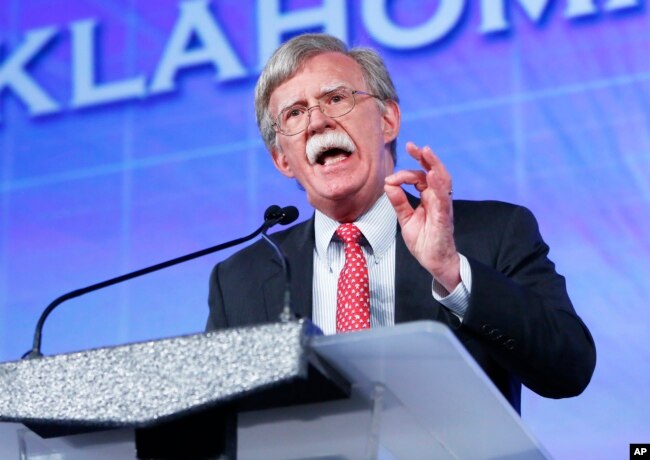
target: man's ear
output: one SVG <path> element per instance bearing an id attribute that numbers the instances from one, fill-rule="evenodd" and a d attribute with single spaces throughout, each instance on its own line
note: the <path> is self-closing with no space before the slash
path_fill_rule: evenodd
<path id="1" fill-rule="evenodd" d="M 384 124 L 383 131 L 385 144 L 388 144 L 397 138 L 400 128 L 401 118 L 401 114 L 399 106 L 395 101 L 390 100 L 384 102 L 385 108 L 383 115 L 383 120 Z"/>
<path id="2" fill-rule="evenodd" d="M 274 147 L 270 150 L 275 167 L 285 176 L 293 179 L 294 175 L 292 169 L 288 162 L 285 154 L 279 149 Z"/>

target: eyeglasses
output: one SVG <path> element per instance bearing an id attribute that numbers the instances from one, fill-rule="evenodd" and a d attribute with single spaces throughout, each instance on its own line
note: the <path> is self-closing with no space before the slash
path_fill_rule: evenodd
<path id="1" fill-rule="evenodd" d="M 304 131 L 308 126 L 312 110 L 317 108 L 325 115 L 331 118 L 338 118 L 351 112 L 354 108 L 356 104 L 356 99 L 355 95 L 365 95 L 380 99 L 375 95 L 362 91 L 341 87 L 327 93 L 320 97 L 317 105 L 311 107 L 307 107 L 303 105 L 293 105 L 282 110 L 273 124 L 273 128 L 278 132 L 287 136 L 291 136 L 296 135 Z"/>

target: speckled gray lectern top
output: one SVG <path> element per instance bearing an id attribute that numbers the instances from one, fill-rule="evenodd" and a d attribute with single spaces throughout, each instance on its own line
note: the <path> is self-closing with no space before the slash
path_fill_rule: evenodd
<path id="1" fill-rule="evenodd" d="M 306 341 L 312 330 L 308 323 L 289 322 L 242 328 L 140 343 L 0 364 L 0 421 L 55 421 L 74 424 L 129 426 L 146 424 L 167 416 L 209 404 L 215 404 L 256 389 L 306 375 Z"/>

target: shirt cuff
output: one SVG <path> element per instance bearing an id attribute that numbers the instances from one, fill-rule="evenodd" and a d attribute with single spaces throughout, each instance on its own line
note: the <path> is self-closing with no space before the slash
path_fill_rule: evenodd
<path id="1" fill-rule="evenodd" d="M 471 268 L 465 256 L 459 253 L 460 263 L 460 273 L 461 281 L 450 294 L 434 277 L 432 284 L 432 294 L 435 300 L 439 302 L 453 313 L 462 321 L 467 309 L 469 305 L 469 300 L 471 292 L 472 279 Z"/>

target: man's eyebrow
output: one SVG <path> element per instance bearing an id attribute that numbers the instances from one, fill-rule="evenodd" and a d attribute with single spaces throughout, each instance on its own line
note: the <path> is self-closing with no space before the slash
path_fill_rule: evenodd
<path id="1" fill-rule="evenodd" d="M 326 94 L 343 88 L 347 88 L 348 86 L 347 84 L 340 82 L 342 83 L 335 83 L 325 86 L 321 87 L 319 97 L 321 97 Z"/>
<path id="2" fill-rule="evenodd" d="M 280 113 L 284 110 L 288 108 L 292 107 L 296 105 L 301 105 L 306 107 L 308 105 L 305 99 L 299 96 L 289 99 L 280 106 L 278 113 Z M 341 82 L 337 82 L 321 87 L 317 98 L 320 98 L 326 94 L 342 88 L 346 88 L 349 86 L 345 83 Z"/>
<path id="3" fill-rule="evenodd" d="M 282 113 L 282 111 L 293 106 L 298 105 L 302 105 L 306 106 L 307 105 L 305 99 L 299 96 L 296 96 L 286 101 L 279 106 L 278 113 Z"/>

